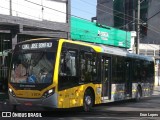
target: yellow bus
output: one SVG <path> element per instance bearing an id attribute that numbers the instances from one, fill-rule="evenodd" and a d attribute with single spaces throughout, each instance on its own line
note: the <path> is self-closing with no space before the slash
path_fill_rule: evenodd
<path id="1" fill-rule="evenodd" d="M 63 39 L 57 40 L 49 38 L 34 39 L 22 42 L 17 44 L 13 52 L 11 64 L 10 68 L 9 85 L 9 99 L 11 104 L 15 106 L 19 105 L 38 106 L 56 108 L 64 108 L 83 107 L 84 110 L 87 111 L 91 110 L 94 105 L 104 103 L 128 99 L 134 99 L 138 100 L 142 97 L 146 97 L 151 95 L 152 93 L 154 81 L 154 59 L 150 57 L 143 56 L 130 53 L 123 49 L 117 48 L 110 46 L 106 46 L 98 44 L 88 43 L 77 41 L 67 40 Z"/>

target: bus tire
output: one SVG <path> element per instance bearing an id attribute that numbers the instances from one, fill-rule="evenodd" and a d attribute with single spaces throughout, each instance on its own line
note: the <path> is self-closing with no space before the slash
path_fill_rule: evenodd
<path id="1" fill-rule="evenodd" d="M 83 103 L 83 110 L 86 112 L 91 111 L 94 103 L 94 94 L 93 96 L 94 93 L 89 89 L 87 89 L 84 94 Z"/>
<path id="2" fill-rule="evenodd" d="M 142 88 L 138 87 L 137 90 L 135 98 L 135 101 L 138 102 L 140 101 L 142 96 L 141 89 Z"/>

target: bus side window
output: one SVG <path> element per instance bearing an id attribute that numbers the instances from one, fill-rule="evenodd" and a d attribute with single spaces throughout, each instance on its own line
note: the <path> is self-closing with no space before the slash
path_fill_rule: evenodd
<path id="1" fill-rule="evenodd" d="M 0 56 L 0 67 L 4 66 L 3 65 L 3 58 L 4 57 Z"/>
<path id="2" fill-rule="evenodd" d="M 143 64 L 142 64 L 140 60 L 137 59 L 133 61 L 133 79 L 134 77 L 133 82 L 141 82 L 141 72 Z"/>
<path id="3" fill-rule="evenodd" d="M 67 51 L 66 56 L 66 65 L 68 72 L 70 76 L 76 76 L 76 52 L 74 51 Z"/>
<path id="4" fill-rule="evenodd" d="M 77 53 L 79 53 L 75 50 L 62 50 L 60 62 L 59 79 L 58 86 L 59 90 L 63 90 L 74 86 L 78 84 L 77 69 Z"/>
<path id="5" fill-rule="evenodd" d="M 67 51 L 62 51 L 60 63 L 60 74 L 59 72 L 60 76 L 76 76 L 77 72 L 76 74 L 76 51 L 72 51 L 71 50 Z"/>
<path id="6" fill-rule="evenodd" d="M 81 81 L 86 82 L 92 81 L 96 81 L 97 77 L 97 73 L 96 60 L 96 55 L 92 54 L 94 53 L 85 52 L 81 51 L 80 56 L 80 70 L 81 76 L 80 74 Z"/>

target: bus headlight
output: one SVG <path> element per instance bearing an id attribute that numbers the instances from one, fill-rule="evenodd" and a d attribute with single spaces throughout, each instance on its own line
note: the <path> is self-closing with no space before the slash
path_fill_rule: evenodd
<path id="1" fill-rule="evenodd" d="M 9 90 L 9 94 L 11 94 L 14 98 L 16 96 L 14 92 L 10 87 Z"/>
<path id="2" fill-rule="evenodd" d="M 54 94 L 55 92 L 55 88 L 53 88 L 49 90 L 44 93 L 42 97 L 46 98 Z"/>

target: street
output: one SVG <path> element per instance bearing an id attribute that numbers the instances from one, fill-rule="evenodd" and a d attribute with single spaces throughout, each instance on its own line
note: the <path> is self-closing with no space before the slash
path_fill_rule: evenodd
<path id="1" fill-rule="evenodd" d="M 42 120 L 47 118 L 48 119 L 46 120 L 58 119 L 62 120 L 66 119 L 73 120 L 77 119 L 78 120 L 87 119 L 85 120 L 92 119 L 111 119 L 118 120 L 125 119 L 123 120 L 133 119 L 133 120 L 138 118 L 143 119 L 156 119 L 154 120 L 160 119 L 160 87 L 157 87 L 154 91 L 154 93 L 152 97 L 142 99 L 140 102 L 136 102 L 132 100 L 124 101 L 117 102 L 104 104 L 98 105 L 97 104 L 91 112 L 82 112 L 79 108 L 73 109 L 58 110 L 48 111 L 44 111 L 44 109 L 36 107 L 32 107 L 20 106 L 18 107 L 16 112 L 21 113 L 28 111 L 31 112 L 38 112 L 42 113 L 42 118 L 32 118 L 35 119 Z M 0 109 L 0 111 L 4 112 L 5 111 L 12 111 L 12 106 L 10 106 L 4 102 L 1 102 Z M 18 117 L 19 118 L 11 118 L 17 120 L 22 118 Z M 26 118 L 24 118 L 24 119 L 28 119 Z M 45 118 L 44 116 L 45 114 Z"/>

